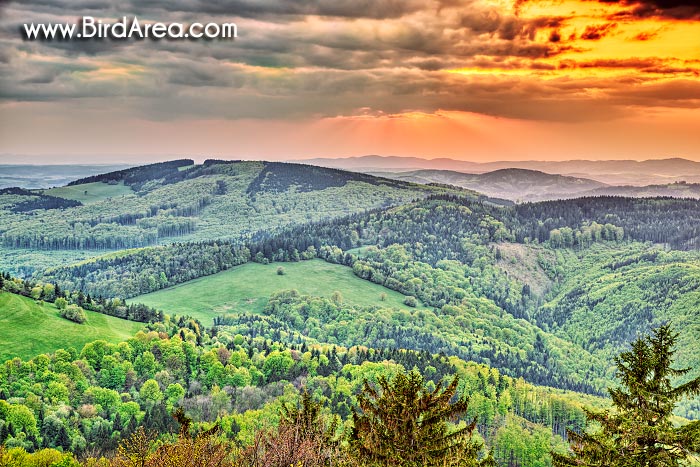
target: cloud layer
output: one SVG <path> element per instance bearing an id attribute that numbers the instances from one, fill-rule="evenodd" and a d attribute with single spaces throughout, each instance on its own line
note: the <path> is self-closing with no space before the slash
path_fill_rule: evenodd
<path id="1" fill-rule="evenodd" d="M 377 115 L 399 115 L 415 113 L 466 112 L 532 121 L 587 122 L 617 119 L 660 109 L 691 109 L 700 106 L 700 57 L 698 51 L 700 8 L 696 0 L 563 0 L 559 2 L 531 0 L 228 0 L 222 1 L 186 0 L 116 1 L 104 0 L 31 0 L 0 2 L 0 118 L 10 118 L 11 109 L 36 103 L 80 111 L 86 118 L 107 107 L 116 118 L 161 122 L 189 120 L 226 119 L 296 120 Z M 149 21 L 172 22 L 237 22 L 240 36 L 236 41 L 25 41 L 19 33 L 22 22 L 73 23 L 84 14 L 113 21 L 125 15 Z M 681 43 L 679 37 L 696 43 Z"/>

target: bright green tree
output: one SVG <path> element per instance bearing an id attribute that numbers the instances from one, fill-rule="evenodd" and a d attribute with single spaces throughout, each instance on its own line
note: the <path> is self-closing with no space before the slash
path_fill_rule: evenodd
<path id="1" fill-rule="evenodd" d="M 672 332 L 670 325 L 664 325 L 654 330 L 652 335 L 635 340 L 630 351 L 624 352 L 615 359 L 621 387 L 609 390 L 615 411 L 587 412 L 588 421 L 598 423 L 601 429 L 590 433 L 569 433 L 572 455 L 564 456 L 553 453 L 554 465 L 565 466 L 610 467 L 674 467 L 684 465 L 690 457 L 700 455 L 700 422 L 696 421 L 682 427 L 675 427 L 671 419 L 675 405 L 681 398 L 700 394 L 700 377 L 674 387 L 671 382 L 672 378 L 685 376 L 690 369 L 677 370 L 671 367 L 674 353 L 674 345 L 678 335 Z"/>

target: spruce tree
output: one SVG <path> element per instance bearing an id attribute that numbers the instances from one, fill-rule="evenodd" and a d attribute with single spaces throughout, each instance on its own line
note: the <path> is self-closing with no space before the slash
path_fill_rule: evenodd
<path id="1" fill-rule="evenodd" d="M 674 388 L 671 379 L 686 375 L 691 369 L 673 369 L 672 364 L 675 343 L 678 335 L 672 331 L 670 325 L 664 325 L 654 330 L 652 335 L 639 339 L 633 343 L 630 350 L 619 355 L 615 360 L 621 385 L 609 390 L 615 410 L 601 412 L 587 411 L 587 421 L 596 423 L 601 427 L 596 432 L 569 433 L 572 455 L 564 456 L 553 453 L 554 466 L 619 467 L 674 467 L 682 465 L 692 456 L 700 455 L 700 422 L 696 421 L 681 427 L 676 427 L 672 422 L 672 414 L 676 404 L 681 398 L 700 394 L 700 376 Z"/>
<path id="2" fill-rule="evenodd" d="M 416 370 L 409 373 L 399 373 L 391 382 L 381 375 L 378 379 L 378 389 L 365 381 L 363 391 L 357 398 L 362 412 L 353 414 L 354 427 L 351 433 L 351 442 L 363 465 L 394 466 L 408 467 L 419 466 L 478 466 L 494 465 L 490 456 L 484 461 L 477 461 L 481 445 L 471 440 L 476 424 L 476 418 L 461 427 L 450 428 L 448 421 L 453 420 L 467 412 L 469 400 L 462 398 L 452 402 L 457 392 L 458 382 L 457 375 L 446 388 L 439 385 L 432 391 L 425 387 L 423 378 Z"/>

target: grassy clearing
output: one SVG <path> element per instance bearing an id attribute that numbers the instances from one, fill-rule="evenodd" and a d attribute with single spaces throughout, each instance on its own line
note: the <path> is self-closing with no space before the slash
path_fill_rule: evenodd
<path id="1" fill-rule="evenodd" d="M 116 185 L 112 185 L 101 182 L 95 182 L 78 185 L 61 187 L 44 190 L 44 194 L 57 197 L 79 201 L 85 204 L 89 204 L 128 194 L 133 194 L 133 190 L 128 186 L 126 186 L 122 183 Z"/>
<path id="2" fill-rule="evenodd" d="M 15 357 L 28 359 L 42 353 L 52 352 L 58 349 L 73 347 L 80 350 L 84 344 L 99 339 L 114 343 L 126 340 L 142 328 L 142 324 L 87 311 L 87 321 L 83 324 L 77 324 L 60 317 L 58 310 L 50 303 L 39 305 L 30 299 L 9 293 L 0 293 L 0 362 Z"/>
<path id="3" fill-rule="evenodd" d="M 294 263 L 276 263 L 268 265 L 250 263 L 213 275 L 197 279 L 163 290 L 133 298 L 131 302 L 140 302 L 170 314 L 188 314 L 199 319 L 206 325 L 211 325 L 213 316 L 218 313 L 261 312 L 271 294 L 279 290 L 296 289 L 302 294 L 329 297 L 337 290 L 341 293 L 345 302 L 363 306 L 377 305 L 382 307 L 408 309 L 403 303 L 405 296 L 384 287 L 356 277 L 349 267 L 330 263 L 320 260 L 311 260 Z M 280 266 L 284 268 L 285 275 L 278 275 L 276 269 Z M 385 301 L 380 299 L 385 293 Z"/>

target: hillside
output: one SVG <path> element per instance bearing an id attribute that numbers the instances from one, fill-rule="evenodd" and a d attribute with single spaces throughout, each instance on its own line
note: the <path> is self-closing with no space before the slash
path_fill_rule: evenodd
<path id="1" fill-rule="evenodd" d="M 593 180 L 546 173 L 534 170 L 518 169 L 502 169 L 481 174 L 469 174 L 445 170 L 423 170 L 404 172 L 373 172 L 373 174 L 400 180 L 419 183 L 437 183 L 453 185 L 476 191 L 492 197 L 508 199 L 514 201 L 535 201 L 573 197 L 580 193 L 590 192 L 597 189 L 604 189 L 607 185 Z"/>
<path id="2" fill-rule="evenodd" d="M 256 263 L 250 263 L 216 274 L 191 281 L 152 293 L 135 297 L 130 301 L 181 315 L 186 314 L 197 318 L 206 325 L 210 325 L 214 316 L 228 314 L 261 313 L 273 293 L 286 290 L 297 290 L 300 294 L 331 298 L 335 292 L 340 292 L 342 301 L 352 305 L 394 308 L 405 311 L 411 309 L 403 303 L 405 295 L 361 279 L 354 275 L 351 268 L 316 259 L 302 262 L 264 265 Z M 284 275 L 277 274 L 277 267 L 283 267 Z M 417 309 L 425 309 L 419 304 Z"/>
<path id="3" fill-rule="evenodd" d="M 584 194 L 587 196 L 614 196 L 637 197 L 663 197 L 686 198 L 700 198 L 700 183 L 694 183 L 678 182 L 669 184 L 638 186 L 609 186 L 596 189 Z"/>
<path id="4" fill-rule="evenodd" d="M 14 273 L 25 272 L 34 265 L 18 262 L 17 250 L 74 251 L 76 260 L 84 259 L 86 249 L 94 253 L 176 242 L 249 239 L 261 231 L 269 232 L 284 226 L 332 218 L 368 209 L 399 204 L 436 193 L 457 192 L 453 189 L 425 186 L 332 169 L 276 163 L 209 161 L 195 167 L 190 159 L 126 169 L 71 182 L 69 186 L 47 190 L 44 194 L 29 192 L 0 193 L 0 258 Z M 41 266 L 51 266 L 49 254 Z"/>
<path id="5" fill-rule="evenodd" d="M 70 200 L 74 200 L 86 204 L 95 203 L 134 193 L 132 189 L 122 181 L 117 183 L 97 182 L 91 182 L 75 185 L 71 185 L 43 190 L 42 194 Z"/>
<path id="6" fill-rule="evenodd" d="M 2 267 L 29 273 L 30 279 L 1 276 L 0 287 L 23 296 L 0 293 L 0 357 L 30 357 L 62 348 L 75 349 L 0 368 L 0 435 L 30 451 L 40 445 L 59 446 L 79 453 L 110 449 L 139 425 L 164 433 L 177 430 L 170 413 L 179 406 L 200 430 L 218 419 L 228 438 L 245 447 L 277 420 L 283 403 L 295 403 L 303 387 L 348 429 L 363 381 L 417 368 L 431 389 L 458 373 L 460 394 L 470 396 L 470 416 L 478 416 L 476 430 L 501 466 L 551 466 L 549 450 L 565 450 L 565 429 L 583 430 L 584 407 L 607 407 L 606 389 L 616 383 L 614 357 L 656 326 L 670 321 L 679 334 L 675 365 L 692 369 L 681 381 L 700 375 L 700 294 L 700 200 L 604 196 L 522 203 L 499 202 L 494 196 L 534 196 L 596 186 L 597 182 L 527 170 L 502 170 L 478 175 L 422 170 L 421 174 L 444 177 L 432 185 L 319 167 L 278 163 L 209 161 L 199 166 L 184 160 L 91 176 L 44 192 L 8 188 L 0 193 Z M 79 325 L 61 318 L 52 302 L 58 298 L 106 314 L 88 313 L 87 324 Z M 35 420 L 3 432 L 5 412 L 31 410 Z M 700 400 L 679 400 L 675 415 L 700 419 Z M 474 176 L 493 196 L 446 186 Z"/>
<path id="7" fill-rule="evenodd" d="M 0 291 L 0 362 L 16 357 L 28 359 L 40 354 L 54 351 L 61 348 L 71 348 L 81 349 L 84 344 L 100 339 L 113 343 L 118 343 L 134 335 L 144 325 L 134 322 L 120 319 L 93 312 L 86 311 L 87 321 L 83 324 L 78 324 L 62 318 L 53 304 L 47 303 L 40 305 L 31 299 Z"/>
<path id="8" fill-rule="evenodd" d="M 402 323 L 375 336 L 357 335 L 343 344 L 385 345 L 399 333 L 403 347 L 443 352 L 479 362 L 487 362 L 508 374 L 521 375 L 537 383 L 596 392 L 609 381 L 609 356 L 627 343 L 634 335 L 604 323 L 602 330 L 614 336 L 609 345 L 596 359 L 591 353 L 600 349 L 567 333 L 553 334 L 551 324 L 538 318 L 550 299 L 549 292 L 574 293 L 574 288 L 554 288 L 569 277 L 581 276 L 581 272 L 565 270 L 577 254 L 585 262 L 601 243 L 610 247 L 610 262 L 629 254 L 629 248 L 648 248 L 639 242 L 646 241 L 691 247 L 698 244 L 694 221 L 698 211 L 697 201 L 663 199 L 591 198 L 500 207 L 473 200 L 441 195 L 425 201 L 294 227 L 243 245 L 222 242 L 172 245 L 167 247 L 140 249 L 118 257 L 112 255 L 47 271 L 43 277 L 69 289 L 80 288 L 96 296 L 134 297 L 206 276 L 180 296 L 162 303 L 165 307 L 190 300 L 189 292 L 202 288 L 197 298 L 206 304 L 213 302 L 207 295 L 226 294 L 224 282 L 208 288 L 207 279 L 213 274 L 253 261 L 257 263 L 281 262 L 286 264 L 317 257 L 352 267 L 356 276 L 421 300 L 432 312 L 422 319 L 410 318 L 415 324 Z M 644 301 L 650 308 L 663 299 L 657 289 Z M 643 333 L 650 328 L 644 321 L 635 321 L 629 329 Z M 320 323 L 330 332 L 337 324 L 332 320 Z M 676 252 L 690 262 L 696 253 Z M 580 365 L 600 359 L 601 366 Z M 479 331 L 480 339 L 463 331 Z M 165 290 L 159 297 L 166 297 L 176 289 Z M 687 328 L 688 336 L 691 343 L 695 332 Z M 543 245 L 538 249 L 527 246 L 530 242 Z M 373 246 L 356 253 L 356 247 Z M 304 335 L 306 327 L 295 329 Z M 347 310 L 336 310 L 341 317 Z M 587 310 L 595 305 L 587 302 Z"/>

